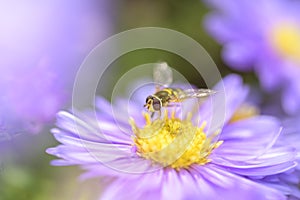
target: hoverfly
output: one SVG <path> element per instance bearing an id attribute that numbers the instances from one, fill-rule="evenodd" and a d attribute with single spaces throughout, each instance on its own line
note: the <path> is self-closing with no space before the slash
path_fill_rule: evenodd
<path id="1" fill-rule="evenodd" d="M 208 89 L 189 89 L 185 90 L 178 88 L 173 88 L 167 87 L 173 82 L 173 76 L 172 69 L 164 62 L 156 64 L 158 65 L 154 67 L 153 75 L 154 81 L 156 84 L 156 91 L 154 94 L 150 95 L 146 98 L 146 103 L 144 106 L 148 111 L 152 112 L 151 116 L 152 118 L 155 112 L 159 112 L 159 116 L 161 116 L 161 107 L 170 107 L 174 106 L 174 103 L 178 103 L 190 98 L 200 98 L 209 96 L 216 93 L 214 90 Z"/>

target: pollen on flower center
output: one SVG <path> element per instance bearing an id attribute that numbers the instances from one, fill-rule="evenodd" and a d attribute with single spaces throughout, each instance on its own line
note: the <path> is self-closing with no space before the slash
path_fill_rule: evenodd
<path id="1" fill-rule="evenodd" d="M 141 129 L 137 127 L 133 119 L 129 120 L 135 135 L 133 139 L 137 154 L 144 158 L 152 160 L 152 161 L 160 164 L 165 167 L 171 167 L 178 170 L 181 168 L 187 168 L 193 164 L 203 165 L 209 162 L 208 156 L 210 155 L 211 151 L 221 145 L 222 141 L 212 143 L 212 138 L 208 138 L 203 131 L 206 124 L 205 122 L 199 127 L 194 126 L 191 121 L 191 116 L 187 117 L 187 119 L 183 120 L 176 118 L 174 113 L 172 113 L 172 117 L 169 118 L 167 112 L 166 112 L 163 118 L 152 121 L 149 114 L 144 114 L 146 121 L 146 125 Z"/>
<path id="2" fill-rule="evenodd" d="M 278 26 L 277 26 L 272 30 L 270 40 L 271 38 L 271 43 L 272 45 L 279 54 L 289 59 L 291 59 L 299 63 L 300 63 L 300 27 L 292 24 L 282 24 Z"/>
<path id="3" fill-rule="evenodd" d="M 259 110 L 256 106 L 248 104 L 242 104 L 236 111 L 233 115 L 230 120 L 230 123 L 237 122 L 237 121 L 247 119 L 258 115 L 259 114 Z"/>

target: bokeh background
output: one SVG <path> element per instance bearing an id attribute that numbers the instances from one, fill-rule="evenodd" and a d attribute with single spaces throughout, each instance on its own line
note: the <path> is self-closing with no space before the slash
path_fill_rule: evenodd
<path id="1" fill-rule="evenodd" d="M 0 200 L 41 200 L 63 199 L 70 200 L 97 199 L 107 182 L 96 179 L 79 181 L 81 170 L 77 167 L 54 167 L 49 164 L 53 157 L 46 154 L 45 149 L 58 144 L 51 135 L 50 129 L 55 126 L 55 113 L 61 109 L 66 109 L 70 106 L 72 86 L 76 72 L 90 50 L 101 41 L 112 35 L 132 28 L 149 26 L 169 28 L 183 33 L 191 37 L 202 45 L 214 60 L 222 75 L 233 72 L 222 61 L 220 56 L 221 46 L 212 39 L 205 30 L 203 24 L 203 19 L 209 10 L 200 0 L 170 0 L 160 1 L 132 0 L 114 1 L 104 0 L 70 1 L 47 0 L 38 2 L 34 1 L 0 1 L 0 8 L 0 106 Z M 98 88 L 98 94 L 110 98 L 111 90 L 118 79 L 127 71 L 138 65 L 160 61 L 164 61 L 184 75 L 191 83 L 199 87 L 205 86 L 199 74 L 183 59 L 171 53 L 149 49 L 132 52 L 119 58 L 105 71 L 105 87 Z M 243 75 L 246 82 L 256 82 L 255 77 L 250 73 Z"/>

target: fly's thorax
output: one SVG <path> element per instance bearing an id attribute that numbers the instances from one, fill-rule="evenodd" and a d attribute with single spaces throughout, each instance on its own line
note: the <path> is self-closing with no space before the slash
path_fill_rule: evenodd
<path id="1" fill-rule="evenodd" d="M 166 88 L 166 89 L 161 90 L 155 93 L 154 95 L 161 100 L 163 106 L 166 106 L 169 102 L 169 101 L 171 98 L 172 92 Z"/>

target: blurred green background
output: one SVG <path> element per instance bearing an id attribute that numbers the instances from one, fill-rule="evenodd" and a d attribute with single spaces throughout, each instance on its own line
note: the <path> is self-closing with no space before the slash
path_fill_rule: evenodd
<path id="1" fill-rule="evenodd" d="M 88 180 L 81 182 L 77 180 L 82 171 L 77 167 L 54 167 L 48 163 L 55 158 L 44 153 L 46 148 L 55 146 L 58 144 L 50 133 L 50 129 L 55 125 L 46 127 L 39 135 L 20 134 L 6 142 L 1 142 L 0 179 L 0 200 L 52 200 L 56 199 L 69 200 L 93 200 L 98 198 L 104 185 L 99 179 Z M 112 21 L 115 33 L 138 27 L 151 26 L 169 28 L 184 33 L 200 43 L 204 47 L 214 60 L 220 71 L 224 75 L 230 72 L 222 62 L 220 56 L 220 47 L 205 31 L 203 27 L 203 18 L 208 10 L 200 0 L 190 0 L 186 1 L 178 0 L 153 1 L 145 0 L 126 0 L 122 1 L 108 1 L 112 6 Z M 171 66 L 179 71 L 193 84 L 197 86 L 203 86 L 199 80 L 199 76 L 186 61 L 171 53 L 155 50 L 147 49 L 133 52 L 123 56 L 113 63 L 106 73 L 112 73 L 115 75 L 111 79 L 111 86 L 118 80 L 120 76 L 133 67 L 141 64 L 162 61 L 166 61 Z M 101 89 L 101 94 L 109 98 L 110 88 Z"/>

